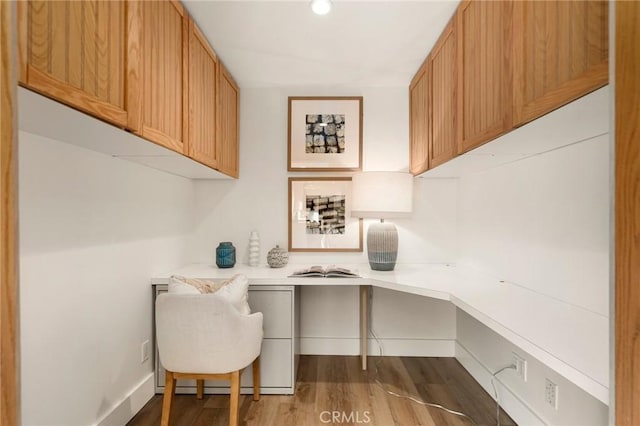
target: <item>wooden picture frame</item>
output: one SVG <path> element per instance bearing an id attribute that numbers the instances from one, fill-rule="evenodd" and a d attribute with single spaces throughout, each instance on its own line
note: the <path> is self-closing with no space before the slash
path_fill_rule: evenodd
<path id="1" fill-rule="evenodd" d="M 288 171 L 362 171 L 363 109 L 363 97 L 288 97 Z"/>
<path id="2" fill-rule="evenodd" d="M 288 251 L 293 252 L 363 252 L 363 232 L 362 219 L 351 217 L 351 177 L 289 177 L 288 182 Z"/>

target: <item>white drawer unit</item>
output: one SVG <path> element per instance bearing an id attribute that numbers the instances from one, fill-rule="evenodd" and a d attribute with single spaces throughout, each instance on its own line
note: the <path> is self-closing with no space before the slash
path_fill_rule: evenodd
<path id="1" fill-rule="evenodd" d="M 260 361 L 261 375 L 261 394 L 293 394 L 294 392 L 299 356 L 299 292 L 295 292 L 295 286 L 263 285 L 265 286 L 250 286 L 248 299 L 252 312 L 263 312 L 263 319 L 264 338 L 262 345 Z M 156 347 L 155 354 L 155 393 L 164 393 L 164 384 L 165 376 Z M 230 393 L 228 383 L 216 381 L 205 381 L 205 393 L 212 394 Z M 250 366 L 244 370 L 241 380 L 241 392 L 249 395 L 253 392 L 252 386 L 253 380 Z M 176 384 L 176 393 L 196 393 L 196 385 L 194 380 L 178 380 Z M 158 284 L 154 286 L 154 309 L 155 307 L 155 297 L 159 294 L 167 291 L 167 284 Z M 155 310 L 154 312 L 154 342 L 155 340 Z"/>

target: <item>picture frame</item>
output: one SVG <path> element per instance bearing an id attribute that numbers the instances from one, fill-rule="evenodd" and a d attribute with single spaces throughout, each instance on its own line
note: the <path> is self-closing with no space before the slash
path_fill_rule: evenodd
<path id="1" fill-rule="evenodd" d="M 363 109 L 363 96 L 344 97 L 288 97 L 288 171 L 362 171 Z"/>
<path id="2" fill-rule="evenodd" d="M 351 217 L 352 186 L 350 177 L 289 177 L 288 182 L 288 251 L 293 252 L 363 252 L 363 230 L 362 219 Z"/>

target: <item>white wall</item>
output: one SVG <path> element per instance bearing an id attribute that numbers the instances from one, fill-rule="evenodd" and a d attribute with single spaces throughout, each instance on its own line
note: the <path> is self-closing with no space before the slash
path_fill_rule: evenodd
<path id="1" fill-rule="evenodd" d="M 456 320 L 455 307 L 449 302 L 378 288 L 372 288 L 370 331 L 368 342 L 368 354 L 375 356 L 448 356 L 452 358 L 455 354 Z M 358 295 L 358 287 L 342 287 L 308 286 L 301 288 L 300 326 L 301 330 L 301 350 L 302 354 L 341 355 L 360 355 Z"/>
<path id="2" fill-rule="evenodd" d="M 22 420 L 24 425 L 89 425 L 104 420 L 103 424 L 122 424 L 153 395 L 151 359 L 141 364 L 141 342 L 152 339 L 152 300 L 149 279 L 153 274 L 174 268 L 188 261 L 185 252 L 193 222 L 194 190 L 191 181 L 46 138 L 21 132 L 19 135 L 20 285 Z"/>
<path id="3" fill-rule="evenodd" d="M 567 309 L 584 309 L 607 318 L 609 314 L 610 168 L 610 136 L 606 134 L 586 139 L 560 148 L 483 171 L 461 176 L 458 189 L 459 263 L 470 265 L 501 280 L 507 285 L 524 287 L 546 297 L 550 302 L 567 304 Z M 511 390 L 506 396 L 513 412 L 525 416 L 515 419 L 522 424 L 595 425 L 607 423 L 608 407 L 526 353 L 521 353 L 530 364 L 529 383 L 518 382 L 510 370 L 501 375 Z M 519 349 L 460 311 L 457 317 L 457 356 L 479 381 L 490 388 L 487 374 L 511 363 L 511 351 Z M 608 387 L 609 362 L 592 353 L 577 353 L 565 362 Z M 560 385 L 558 411 L 551 409 L 543 400 L 545 376 Z M 569 125 L 581 126 L 580 121 Z M 587 335 L 590 330 L 579 330 Z"/>
<path id="4" fill-rule="evenodd" d="M 261 261 L 265 264 L 267 251 L 276 244 L 287 247 L 287 177 L 292 176 L 332 176 L 336 173 L 287 173 L 287 97 L 305 95 L 330 96 L 363 96 L 363 110 L 364 170 L 408 170 L 408 92 L 406 88 L 329 88 L 325 90 L 295 87 L 248 89 L 241 90 L 240 131 L 240 179 L 233 181 L 196 181 L 196 228 L 192 257 L 197 262 L 214 263 L 214 249 L 220 241 L 232 241 L 236 247 L 238 261 L 246 264 L 249 233 L 257 229 L 261 238 Z M 399 231 L 399 262 L 445 263 L 454 261 L 456 249 L 456 199 L 457 183 L 455 179 L 415 179 L 415 201 L 413 218 L 395 221 Z M 308 353 L 357 353 L 357 292 L 342 288 L 304 289 L 302 295 L 302 351 Z M 451 340 L 454 334 L 455 316 L 452 310 L 428 309 L 430 301 L 422 298 L 407 304 L 385 292 L 375 293 L 373 321 L 391 324 L 388 335 L 407 329 L 412 339 L 439 339 L 443 336 L 422 325 L 426 323 L 446 324 L 444 335 Z M 328 264 L 362 263 L 368 269 L 366 252 L 360 253 L 296 253 L 290 255 L 290 262 Z M 405 355 L 440 354 L 444 352 L 429 352 L 423 341 L 408 348 Z M 409 308 L 404 319 L 394 314 L 400 302 Z M 365 220 L 365 233 L 370 222 Z M 413 315 L 421 321 L 411 321 Z"/>
<path id="5" fill-rule="evenodd" d="M 245 89 L 241 90 L 240 131 L 240 179 L 231 181 L 197 181 L 196 235 L 193 257 L 197 262 L 213 262 L 215 249 L 219 241 L 231 240 L 237 248 L 238 261 L 246 263 L 249 232 L 254 229 L 259 231 L 261 239 L 261 260 L 266 263 L 266 252 L 276 244 L 287 247 L 287 178 L 291 176 L 335 176 L 341 173 L 287 173 L 287 97 L 299 95 L 362 95 L 364 99 L 364 170 L 408 170 L 408 92 L 406 88 L 368 88 L 349 90 L 338 88 L 321 92 L 316 89 L 280 88 L 275 89 Z M 400 235 L 399 262 L 451 262 L 455 256 L 455 235 L 456 181 L 452 179 L 433 180 L 415 179 L 415 196 L 414 219 L 396 220 Z M 351 263 L 367 262 L 366 252 L 325 254 L 311 253 L 296 253 L 291 255 L 291 263 L 328 262 Z"/>
<path id="6" fill-rule="evenodd" d="M 464 176 L 460 179 L 458 212 L 460 244 L 460 262 L 472 264 L 503 280 L 608 317 L 609 241 L 609 135 L 603 135 L 569 146 L 477 173 Z"/>

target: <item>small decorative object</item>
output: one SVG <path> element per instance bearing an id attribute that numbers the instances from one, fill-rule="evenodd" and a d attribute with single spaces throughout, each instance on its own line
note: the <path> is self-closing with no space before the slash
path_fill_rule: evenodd
<path id="1" fill-rule="evenodd" d="M 231 242 L 221 242 L 216 249 L 216 265 L 220 268 L 231 268 L 235 265 L 236 261 L 236 250 Z"/>
<path id="2" fill-rule="evenodd" d="M 289 253 L 283 248 L 281 248 L 277 245 L 269 251 L 267 257 L 267 261 L 268 265 L 272 268 L 280 268 L 285 266 L 288 262 L 289 258 Z"/>
<path id="3" fill-rule="evenodd" d="M 288 171 L 361 171 L 362 159 L 362 121 L 363 97 L 288 97 Z"/>
<path id="4" fill-rule="evenodd" d="M 363 251 L 362 228 L 362 221 L 352 216 L 352 190 L 350 177 L 303 177 L 299 178 L 289 178 L 289 252 L 296 252 L 305 251 L 312 252 L 331 251 L 335 252 L 348 251 L 359 252 Z"/>
<path id="5" fill-rule="evenodd" d="M 252 231 L 250 235 L 249 244 L 249 258 L 248 262 L 249 266 L 258 266 L 259 264 L 260 258 L 259 235 L 257 231 Z"/>

